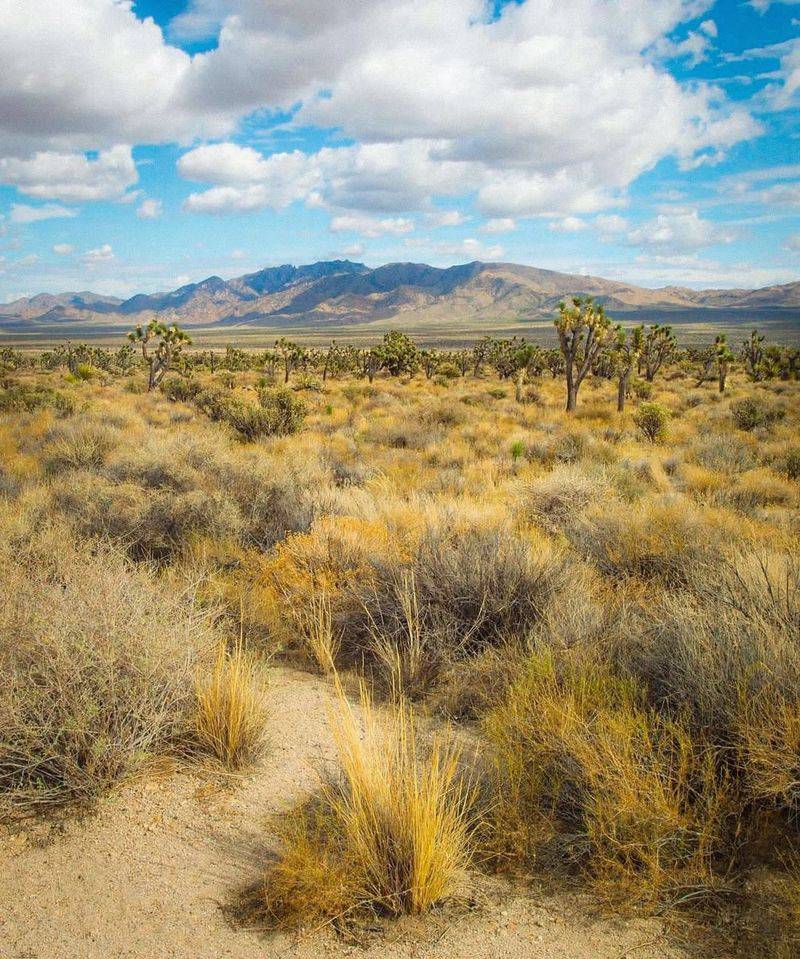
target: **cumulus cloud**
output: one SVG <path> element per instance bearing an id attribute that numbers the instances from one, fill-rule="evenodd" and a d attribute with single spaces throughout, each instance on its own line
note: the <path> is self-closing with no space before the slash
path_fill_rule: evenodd
<path id="1" fill-rule="evenodd" d="M 697 209 L 661 213 L 628 233 L 628 242 L 637 246 L 645 246 L 670 250 L 693 250 L 721 243 L 730 243 L 734 238 L 734 233 L 724 226 L 701 218 Z"/>
<path id="2" fill-rule="evenodd" d="M 74 248 L 71 244 L 63 243 L 58 243 L 60 244 L 55 244 L 52 248 L 53 253 L 60 256 L 68 256 L 74 252 Z"/>
<path id="3" fill-rule="evenodd" d="M 491 234 L 499 234 L 516 230 L 516 222 L 513 218 L 507 217 L 491 218 L 480 228 L 482 233 Z"/>
<path id="4" fill-rule="evenodd" d="M 81 255 L 81 261 L 87 266 L 91 267 L 114 259 L 114 253 L 110 244 L 106 243 L 96 248 L 88 250 Z"/>
<path id="5" fill-rule="evenodd" d="M 140 219 L 150 220 L 159 218 L 163 213 L 163 205 L 161 199 L 148 198 L 143 201 L 137 209 L 137 217 Z"/>
<path id="6" fill-rule="evenodd" d="M 20 224 L 27 224 L 50 219 L 63 218 L 71 218 L 77 216 L 77 210 L 53 203 L 36 206 L 32 206 L 24 204 L 12 204 L 10 216 L 10 222 Z"/>
<path id="7" fill-rule="evenodd" d="M 92 158 L 83 153 L 73 153 L 39 152 L 27 159 L 8 157 L 0 159 L 0 183 L 14 186 L 21 192 L 32 197 L 72 201 L 88 201 L 116 199 L 122 196 L 129 187 L 137 182 L 138 176 L 130 147 L 118 145 Z"/>
<path id="8" fill-rule="evenodd" d="M 602 236 L 612 236 L 626 232 L 629 224 L 626 218 L 616 214 L 609 214 L 595 216 L 593 223 Z"/>
<path id="9" fill-rule="evenodd" d="M 551 231 L 568 234 L 583 231 L 587 226 L 586 221 L 578 217 L 570 216 L 557 221 L 549 222 L 548 227 Z"/>
<path id="10" fill-rule="evenodd" d="M 405 218 L 389 218 L 379 219 L 367 216 L 351 215 L 341 215 L 335 217 L 331 220 L 330 229 L 334 232 L 352 232 L 360 234 L 366 237 L 376 237 L 384 235 L 392 235 L 397 236 L 412 232 L 414 228 L 414 222 Z"/>
<path id="11" fill-rule="evenodd" d="M 0 0 L 4 33 L 0 57 L 0 139 L 5 157 L 28 163 L 35 152 L 60 156 L 86 149 L 112 150 L 115 144 L 222 139 L 234 131 L 239 120 L 256 110 L 298 111 L 292 122 L 339 129 L 358 144 L 303 159 L 288 153 L 266 158 L 249 148 L 223 144 L 196 148 L 182 164 L 182 175 L 212 188 L 187 199 L 187 210 L 218 213 L 284 206 L 296 200 L 315 203 L 314 189 L 331 208 L 388 215 L 429 208 L 431 198 L 473 191 L 481 213 L 493 218 L 540 215 L 562 217 L 594 213 L 612 203 L 636 177 L 666 156 L 711 155 L 759 132 L 748 111 L 705 83 L 681 84 L 652 55 L 660 41 L 707 10 L 708 0 L 632 0 L 620 5 L 591 0 L 530 0 L 506 5 L 498 18 L 483 0 L 198 0 L 171 24 L 170 36 L 194 38 L 219 35 L 214 48 L 191 57 L 169 43 L 153 20 L 138 20 L 133 3 L 110 0 L 75 0 L 55 10 L 49 0 Z M 64 199 L 93 199 L 72 192 L 32 194 Z M 708 25 L 696 33 L 694 55 L 711 34 Z M 106 187 L 103 196 L 119 196 L 125 189 Z"/>
<path id="12" fill-rule="evenodd" d="M 456 227 L 462 225 L 468 221 L 469 217 L 457 210 L 437 210 L 426 213 L 425 217 L 425 221 L 428 226 L 433 228 Z"/>

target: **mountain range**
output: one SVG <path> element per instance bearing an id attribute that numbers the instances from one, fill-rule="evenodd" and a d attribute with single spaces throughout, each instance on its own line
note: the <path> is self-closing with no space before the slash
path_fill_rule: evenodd
<path id="1" fill-rule="evenodd" d="M 779 311 L 785 317 L 800 309 L 800 282 L 758 289 L 696 290 L 680 287 L 647 288 L 587 275 L 562 273 L 509 263 L 474 262 L 442 269 L 419 263 L 394 263 L 375 268 L 344 259 L 296 267 L 289 265 L 268 268 L 228 280 L 216 276 L 163 293 L 135 295 L 125 300 L 86 291 L 53 295 L 44 293 L 0 305 L 0 333 L 48 332 L 52 335 L 69 335 L 72 330 L 121 329 L 155 318 L 187 327 L 216 328 L 323 329 L 374 325 L 377 329 L 395 325 L 416 329 L 439 328 L 448 321 L 465 329 L 508 327 L 552 316 L 560 299 L 574 295 L 592 295 L 614 313 L 639 315 L 649 313 L 701 314 L 708 320 L 708 311 L 747 312 Z"/>

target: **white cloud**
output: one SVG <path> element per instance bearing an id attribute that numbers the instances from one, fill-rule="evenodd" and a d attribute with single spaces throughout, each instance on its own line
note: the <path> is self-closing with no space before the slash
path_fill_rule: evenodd
<path id="1" fill-rule="evenodd" d="M 718 28 L 716 22 L 712 19 L 706 19 L 700 23 L 700 31 L 712 38 L 716 38 L 718 35 Z"/>
<path id="2" fill-rule="evenodd" d="M 77 216 L 77 210 L 52 203 L 35 206 L 14 203 L 11 208 L 10 222 L 20 224 L 27 224 L 55 218 L 71 218 Z"/>
<path id="3" fill-rule="evenodd" d="M 39 152 L 27 160 L 10 157 L 0 158 L 0 182 L 14 186 L 21 192 L 33 197 L 75 201 L 88 201 L 114 199 L 121 197 L 129 187 L 137 182 L 138 176 L 130 147 L 118 145 L 100 153 L 95 159 L 83 154 L 72 154 L 49 152 Z"/>
<path id="4" fill-rule="evenodd" d="M 499 234 L 516 230 L 516 221 L 510 217 L 491 218 L 480 228 L 481 232 L 488 234 Z"/>
<path id="5" fill-rule="evenodd" d="M 595 217 L 593 223 L 602 236 L 610 237 L 627 231 L 629 225 L 627 219 L 617 214 L 612 214 L 608 215 L 599 215 Z"/>
<path id="6" fill-rule="evenodd" d="M 767 204 L 800 206 L 800 181 L 774 185 L 763 191 L 760 197 L 763 203 Z"/>
<path id="7" fill-rule="evenodd" d="M 692 250 L 721 243 L 730 243 L 734 238 L 734 233 L 722 225 L 701 218 L 697 210 L 679 210 L 661 213 L 628 233 L 628 243 L 639 246 L 647 246 L 675 251 Z"/>
<path id="8" fill-rule="evenodd" d="M 148 198 L 141 203 L 137 210 L 137 217 L 140 219 L 150 220 L 159 218 L 163 213 L 163 205 L 161 199 Z"/>
<path id="9" fill-rule="evenodd" d="M 505 250 L 500 244 L 487 245 L 476 238 L 467 238 L 461 241 L 449 243 L 450 242 L 431 243 L 424 239 L 405 241 L 407 246 L 432 249 L 437 254 L 452 259 L 471 261 L 477 260 L 486 261 L 497 261 L 502 260 Z"/>
<path id="10" fill-rule="evenodd" d="M 749 5 L 761 14 L 765 13 L 771 6 L 780 3 L 788 5 L 794 5 L 800 3 L 800 0 L 749 0 Z"/>
<path id="11" fill-rule="evenodd" d="M 330 228 L 333 232 L 355 232 L 367 237 L 375 237 L 383 235 L 392 235 L 397 236 L 412 232 L 414 228 L 413 221 L 403 218 L 389 218 L 379 219 L 367 216 L 353 215 L 342 215 L 334 217 L 331 221 Z"/>
<path id="12" fill-rule="evenodd" d="M 800 252 L 800 233 L 795 233 L 787 236 L 782 245 L 782 249 L 792 252 Z"/>
<path id="13" fill-rule="evenodd" d="M 55 244 L 52 248 L 54 254 L 61 256 L 68 256 L 74 252 L 74 248 L 72 245 L 65 243 Z"/>
<path id="14" fill-rule="evenodd" d="M 568 234 L 583 231 L 587 226 L 586 221 L 578 217 L 569 216 L 560 220 L 551 222 L 547 225 L 552 232 L 566 233 Z"/>
<path id="15" fill-rule="evenodd" d="M 462 225 L 469 220 L 469 217 L 457 210 L 437 210 L 426 213 L 425 219 L 426 223 L 429 227 L 435 228 L 454 227 Z"/>
<path id="16" fill-rule="evenodd" d="M 114 259 L 114 253 L 110 244 L 106 243 L 98 247 L 87 251 L 81 255 L 81 260 L 86 266 L 91 267 Z"/>
<path id="17" fill-rule="evenodd" d="M 229 137 L 240 119 L 257 110 L 300 110 L 294 122 L 337 128 L 359 144 L 307 161 L 280 153 L 287 167 L 303 166 L 309 176 L 322 175 L 322 200 L 333 208 L 391 215 L 430 207 L 430 198 L 475 192 L 481 213 L 496 218 L 520 215 L 575 216 L 598 211 L 614 201 L 637 176 L 668 155 L 687 161 L 700 152 L 712 156 L 760 130 L 743 105 L 726 100 L 719 90 L 701 82 L 682 85 L 651 56 L 659 41 L 706 11 L 709 0 L 627 0 L 623 5 L 590 0 L 535 0 L 505 5 L 501 17 L 491 17 L 486 0 L 195 0 L 170 26 L 170 36 L 194 39 L 219 34 L 216 47 L 193 57 L 168 43 L 153 20 L 138 20 L 130 0 L 73 0 L 54 9 L 51 0 L 0 0 L 4 36 L 0 54 L 0 140 L 5 158 L 28 163 L 34 153 L 63 156 L 85 149 L 109 150 L 119 143 L 182 142 Z M 206 170 L 201 146 L 183 164 L 182 175 L 211 185 L 212 190 L 190 196 L 186 209 L 217 213 L 284 206 L 298 199 L 314 203 L 313 189 L 294 172 L 239 146 L 226 165 L 218 149 Z M 90 189 L 79 176 L 81 196 L 69 176 L 63 191 L 31 194 L 63 199 L 119 198 L 136 176 L 120 188 Z M 697 56 L 710 35 L 708 26 L 689 41 L 688 55 Z M 415 161 L 407 171 L 395 161 L 411 155 Z M 49 175 L 29 182 L 34 189 L 50 183 Z M 381 169 L 380 151 L 397 174 Z"/>

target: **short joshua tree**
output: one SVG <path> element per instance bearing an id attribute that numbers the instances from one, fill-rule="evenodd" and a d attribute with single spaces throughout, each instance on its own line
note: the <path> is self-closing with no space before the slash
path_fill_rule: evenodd
<path id="1" fill-rule="evenodd" d="M 168 326 L 154 319 L 144 327 L 140 325 L 127 335 L 130 342 L 140 344 L 143 357 L 149 368 L 148 391 L 152 391 L 159 385 L 184 346 L 191 345 L 191 338 L 175 324 Z"/>

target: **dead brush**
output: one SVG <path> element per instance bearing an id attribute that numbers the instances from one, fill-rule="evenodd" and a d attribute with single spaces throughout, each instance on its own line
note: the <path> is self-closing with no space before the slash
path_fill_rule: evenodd
<path id="1" fill-rule="evenodd" d="M 200 749 L 214 757 L 228 770 L 237 771 L 252 765 L 261 755 L 265 747 L 266 700 L 263 668 L 245 648 L 241 639 L 231 648 L 224 642 L 220 642 L 215 659 L 209 671 L 198 676 L 196 687 L 196 711 L 194 721 L 194 738 Z"/>
<path id="2" fill-rule="evenodd" d="M 363 684 L 361 688 L 360 710 L 353 709 L 337 681 L 338 706 L 331 723 L 339 761 L 339 776 L 324 783 L 316 801 L 290 813 L 282 826 L 283 850 L 277 862 L 268 869 L 264 889 L 266 912 L 274 924 L 288 926 L 373 915 L 420 914 L 456 894 L 471 857 L 470 837 L 474 791 L 461 777 L 461 751 L 448 739 L 438 735 L 424 749 L 413 711 L 405 701 L 400 701 L 379 717 Z"/>

